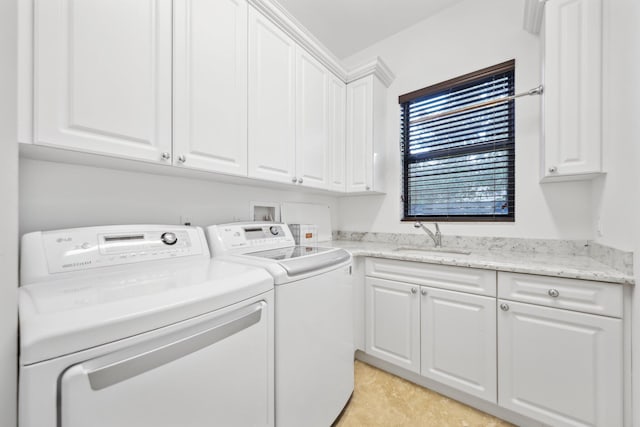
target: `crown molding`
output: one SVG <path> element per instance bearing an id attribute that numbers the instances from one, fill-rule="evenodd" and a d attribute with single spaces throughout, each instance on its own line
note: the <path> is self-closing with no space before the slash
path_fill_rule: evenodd
<path id="1" fill-rule="evenodd" d="M 530 33 L 536 35 L 540 33 L 542 23 L 544 16 L 544 10 L 545 4 L 547 0 L 525 0 L 525 4 L 523 24 L 523 28 Z"/>
<path id="2" fill-rule="evenodd" d="M 347 84 L 370 75 L 374 75 L 388 88 L 395 79 L 395 75 L 380 57 L 377 57 L 372 60 L 364 64 L 349 71 L 347 75 L 346 82 Z"/>
<path id="3" fill-rule="evenodd" d="M 370 75 L 375 75 L 388 88 L 395 78 L 394 74 L 381 58 L 377 57 L 367 63 L 348 71 L 334 54 L 316 38 L 292 15 L 281 5 L 275 0 L 248 0 L 249 4 L 270 20 L 340 79 L 346 83 L 351 82 Z"/>
<path id="4" fill-rule="evenodd" d="M 337 57 L 317 39 L 294 17 L 281 5 L 273 0 L 248 0 L 248 3 L 270 20 L 311 54 L 316 59 L 342 80 L 346 82 L 347 74 L 346 70 Z"/>

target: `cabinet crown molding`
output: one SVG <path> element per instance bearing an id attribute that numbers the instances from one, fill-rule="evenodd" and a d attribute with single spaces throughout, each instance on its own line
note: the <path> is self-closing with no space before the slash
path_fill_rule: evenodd
<path id="1" fill-rule="evenodd" d="M 374 75 L 388 88 L 394 80 L 395 76 L 391 70 L 384 61 L 379 56 L 370 61 L 349 71 L 346 78 L 346 84 L 350 83 L 354 81 L 370 75 Z"/>
<path id="2" fill-rule="evenodd" d="M 273 0 L 248 0 L 248 3 L 269 19 L 289 36 L 297 43 L 305 49 L 316 59 L 338 77 L 346 82 L 347 73 L 337 57 L 332 53 L 314 36 L 292 15 L 281 5 L 277 2 Z"/>
<path id="3" fill-rule="evenodd" d="M 547 0 L 526 0 L 524 12 L 523 27 L 526 31 L 537 36 L 540 32 L 542 23 L 544 15 L 544 10 L 545 4 Z"/>
<path id="4" fill-rule="evenodd" d="M 388 66 L 378 57 L 348 72 L 338 58 L 325 46 L 289 12 L 275 0 L 248 0 L 248 3 L 270 20 L 323 65 L 344 82 L 349 83 L 372 74 L 377 76 L 387 88 L 393 82 L 395 76 Z"/>

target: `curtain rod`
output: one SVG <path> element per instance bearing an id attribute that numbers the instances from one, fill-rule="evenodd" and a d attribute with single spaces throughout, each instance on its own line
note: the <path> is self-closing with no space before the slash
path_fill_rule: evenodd
<path id="1" fill-rule="evenodd" d="M 541 95 L 543 92 L 543 86 L 539 84 L 539 86 L 528 91 L 506 97 L 502 97 L 466 106 L 456 109 L 444 112 L 436 113 L 417 119 L 413 120 L 408 123 L 411 125 L 431 121 L 440 118 L 464 112 L 481 108 L 492 105 L 504 103 L 518 98 L 526 96 Z"/>

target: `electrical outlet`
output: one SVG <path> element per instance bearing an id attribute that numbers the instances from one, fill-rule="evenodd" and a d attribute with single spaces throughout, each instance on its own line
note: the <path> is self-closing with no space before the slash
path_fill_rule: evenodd
<path id="1" fill-rule="evenodd" d="M 189 226 L 192 225 L 192 219 L 191 215 L 190 215 L 185 214 L 180 216 L 180 224 Z"/>

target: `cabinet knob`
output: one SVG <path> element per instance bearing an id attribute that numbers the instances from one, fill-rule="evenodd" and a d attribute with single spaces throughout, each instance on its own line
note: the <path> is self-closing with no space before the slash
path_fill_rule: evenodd
<path id="1" fill-rule="evenodd" d="M 426 289 L 422 289 L 421 292 L 421 293 L 423 296 L 427 295 L 427 291 Z"/>
<path id="2" fill-rule="evenodd" d="M 415 288 L 411 288 L 411 292 L 412 294 L 416 294 L 417 292 L 417 288 L 413 287 Z"/>
<path id="3" fill-rule="evenodd" d="M 508 311 L 509 309 L 509 305 L 505 303 L 501 303 L 500 305 L 500 309 L 503 311 Z"/>
<path id="4" fill-rule="evenodd" d="M 296 177 L 292 177 L 292 183 L 296 183 L 297 182 L 297 178 Z"/>
<path id="5" fill-rule="evenodd" d="M 551 289 L 548 291 L 548 295 L 555 298 L 559 296 L 559 291 L 555 289 Z"/>
<path id="6" fill-rule="evenodd" d="M 169 160 L 171 156 L 169 152 L 164 152 L 161 154 L 161 158 L 164 160 Z"/>
<path id="7" fill-rule="evenodd" d="M 370 190 L 370 186 L 366 186 L 366 191 L 369 191 Z"/>
<path id="8" fill-rule="evenodd" d="M 300 178 L 296 181 L 300 184 L 304 183 L 303 182 L 303 178 Z"/>
<path id="9" fill-rule="evenodd" d="M 181 163 L 185 163 L 186 161 L 186 156 L 184 155 L 179 155 L 178 157 L 178 161 Z"/>
<path id="10" fill-rule="evenodd" d="M 557 171 L 557 167 L 555 166 L 553 166 L 548 169 L 549 173 L 556 173 Z"/>

